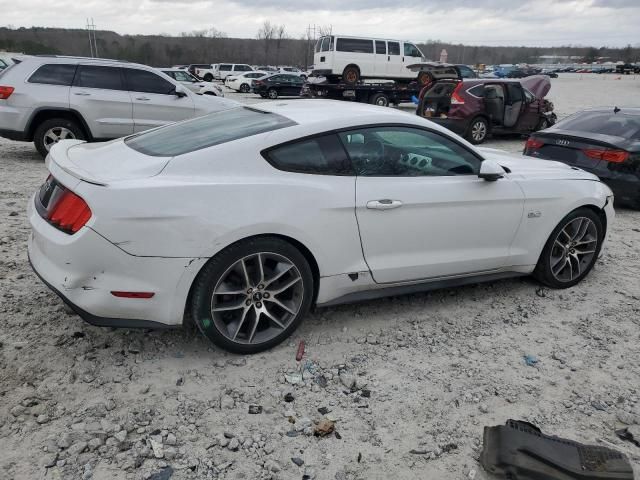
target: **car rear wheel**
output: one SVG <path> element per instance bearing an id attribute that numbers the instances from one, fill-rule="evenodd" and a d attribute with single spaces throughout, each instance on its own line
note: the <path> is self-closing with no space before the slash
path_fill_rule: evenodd
<path id="1" fill-rule="evenodd" d="M 347 66 L 344 70 L 342 76 L 343 81 L 348 84 L 352 85 L 357 83 L 360 79 L 360 73 L 359 69 L 355 66 Z"/>
<path id="2" fill-rule="evenodd" d="M 85 137 L 83 130 L 75 121 L 63 118 L 54 118 L 43 121 L 34 131 L 34 144 L 39 153 L 45 158 L 52 146 L 62 140 L 69 139 L 84 139 Z"/>
<path id="3" fill-rule="evenodd" d="M 264 237 L 241 241 L 227 248 L 211 259 L 198 276 L 194 285 L 191 306 L 192 317 L 203 334 L 219 347 L 237 353 L 256 353 L 277 345 L 292 334 L 309 310 L 313 298 L 314 282 L 310 266 L 305 257 L 292 245 L 277 238 Z"/>
<path id="4" fill-rule="evenodd" d="M 543 250 L 534 274 L 539 281 L 553 288 L 566 288 L 576 285 L 589 273 L 596 261 L 601 248 L 604 235 L 604 228 L 598 215 L 590 209 L 580 208 L 570 213 L 559 223 L 550 236 Z"/>
<path id="5" fill-rule="evenodd" d="M 208 82 L 212 82 L 213 80 L 213 75 L 208 73 L 203 77 L 204 81 Z"/>
<path id="6" fill-rule="evenodd" d="M 278 93 L 276 89 L 274 88 L 272 88 L 268 90 L 267 94 L 269 99 L 277 99 L 278 97 Z"/>
<path id="7" fill-rule="evenodd" d="M 377 93 L 372 96 L 370 100 L 370 103 L 378 106 L 382 106 L 386 107 L 389 106 L 389 97 L 386 95 L 382 93 Z"/>
<path id="8" fill-rule="evenodd" d="M 489 131 L 489 127 L 487 122 L 483 117 L 478 117 L 473 120 L 469 126 L 467 135 L 467 139 L 473 144 L 479 144 L 483 143 L 486 139 Z"/>
<path id="9" fill-rule="evenodd" d="M 248 84 L 244 83 L 240 85 L 240 92 L 244 93 L 248 93 L 250 91 L 250 87 Z"/>

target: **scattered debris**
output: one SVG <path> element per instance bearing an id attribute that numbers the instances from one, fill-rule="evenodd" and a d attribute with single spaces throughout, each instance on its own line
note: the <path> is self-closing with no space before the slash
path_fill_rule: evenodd
<path id="1" fill-rule="evenodd" d="M 637 446 L 640 447 L 640 425 L 631 426 L 626 428 L 615 431 L 615 434 L 620 438 L 626 441 L 630 441 Z"/>
<path id="2" fill-rule="evenodd" d="M 328 435 L 334 431 L 335 427 L 335 422 L 324 418 L 314 427 L 314 435 L 316 436 L 323 437 Z"/>
<path id="3" fill-rule="evenodd" d="M 316 410 L 321 414 L 324 415 L 328 414 L 331 410 L 326 407 L 321 407 Z"/>
<path id="4" fill-rule="evenodd" d="M 296 357 L 296 361 L 301 361 L 304 355 L 305 349 L 305 344 L 304 340 L 301 340 L 299 343 L 297 350 Z"/>
<path id="5" fill-rule="evenodd" d="M 261 414 L 263 411 L 263 407 L 259 405 L 250 405 L 248 411 L 249 414 Z"/>
<path id="6" fill-rule="evenodd" d="M 285 402 L 290 403 L 294 401 L 295 399 L 294 395 L 293 394 L 289 392 L 290 393 L 285 394 L 284 399 Z"/>
<path id="7" fill-rule="evenodd" d="M 298 457 L 292 457 L 291 460 L 293 463 L 299 467 L 300 467 L 304 464 L 304 460 Z"/>
<path id="8" fill-rule="evenodd" d="M 153 473 L 149 478 L 148 476 L 148 480 L 169 480 L 173 474 L 174 472 L 173 468 L 171 466 L 167 466 L 158 472 Z"/>
<path id="9" fill-rule="evenodd" d="M 290 384 L 295 385 L 302 383 L 303 379 L 301 373 L 293 373 L 289 374 L 285 374 L 285 381 Z"/>
<path id="10" fill-rule="evenodd" d="M 533 367 L 535 367 L 539 362 L 539 361 L 535 356 L 526 354 L 528 355 L 523 356 L 524 361 L 526 366 Z"/>

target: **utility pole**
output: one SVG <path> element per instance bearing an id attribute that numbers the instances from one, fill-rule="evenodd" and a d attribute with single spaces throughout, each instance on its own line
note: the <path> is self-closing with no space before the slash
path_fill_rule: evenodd
<path id="1" fill-rule="evenodd" d="M 94 53 L 92 40 L 91 29 L 89 21 L 89 18 L 87 18 L 86 21 L 86 28 L 88 33 L 90 52 L 90 57 L 94 57 Z"/>
<path id="2" fill-rule="evenodd" d="M 86 21 L 87 22 L 86 27 L 88 34 L 89 39 L 90 55 L 92 57 L 98 57 L 98 50 L 96 37 L 95 30 L 95 26 L 93 18 L 87 18 Z"/>

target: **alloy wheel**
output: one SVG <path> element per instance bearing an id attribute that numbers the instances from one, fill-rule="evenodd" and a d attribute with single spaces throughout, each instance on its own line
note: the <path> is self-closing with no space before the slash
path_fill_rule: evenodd
<path id="1" fill-rule="evenodd" d="M 70 139 L 75 139 L 76 137 L 72 131 L 64 127 L 53 127 L 45 132 L 44 137 L 44 144 L 47 151 L 49 151 L 52 146 L 57 143 L 61 140 Z"/>
<path id="2" fill-rule="evenodd" d="M 291 260 L 282 255 L 269 252 L 261 252 L 246 256 L 232 264 L 220 278 L 214 288 L 211 300 L 211 317 L 218 331 L 233 342 L 245 344 L 257 344 L 267 342 L 280 334 L 296 317 L 302 306 L 304 298 L 304 284 L 299 270 Z"/>
<path id="3" fill-rule="evenodd" d="M 569 282 L 580 276 L 585 269 L 589 267 L 596 254 L 598 245 L 598 234 L 597 227 L 591 219 L 584 217 L 578 217 L 568 222 L 560 231 L 555 239 L 550 255 L 551 274 L 560 282 Z"/>
<path id="4" fill-rule="evenodd" d="M 471 136 L 475 141 L 480 142 L 486 137 L 487 132 L 487 128 L 485 122 L 478 121 L 473 124 L 471 130 Z"/>
<path id="5" fill-rule="evenodd" d="M 268 92 L 268 97 L 271 99 L 276 99 L 278 96 L 278 94 L 276 90 L 274 89 L 270 89 Z"/>

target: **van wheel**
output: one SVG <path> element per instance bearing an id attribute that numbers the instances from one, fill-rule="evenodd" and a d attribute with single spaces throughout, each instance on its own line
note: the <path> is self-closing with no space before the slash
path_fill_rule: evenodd
<path id="1" fill-rule="evenodd" d="M 267 94 L 269 99 L 277 99 L 278 97 L 278 93 L 276 89 L 272 88 L 268 90 Z"/>
<path id="2" fill-rule="evenodd" d="M 242 83 L 240 87 L 240 92 L 245 93 L 249 93 L 250 89 L 249 85 L 245 83 Z"/>
<path id="3" fill-rule="evenodd" d="M 487 121 L 481 117 L 476 117 L 471 123 L 468 128 L 466 137 L 470 143 L 475 144 L 479 144 L 483 143 L 486 139 L 489 132 L 489 127 Z"/>
<path id="4" fill-rule="evenodd" d="M 208 73 L 203 77 L 204 81 L 208 82 L 212 82 L 213 80 L 213 75 L 209 73 Z"/>
<path id="5" fill-rule="evenodd" d="M 34 130 L 34 143 L 36 148 L 43 158 L 47 156 L 52 146 L 61 140 L 70 139 L 76 139 L 85 140 L 85 135 L 81 127 L 75 121 L 63 118 L 53 118 L 44 121 Z"/>
<path id="6" fill-rule="evenodd" d="M 422 86 L 426 85 L 431 82 L 433 78 L 431 74 L 427 72 L 421 71 L 418 75 L 417 80 L 418 84 Z"/>
<path id="7" fill-rule="evenodd" d="M 372 96 L 369 103 L 379 106 L 388 107 L 390 102 L 388 96 L 382 93 L 377 93 Z"/>
<path id="8" fill-rule="evenodd" d="M 360 79 L 360 73 L 359 69 L 355 66 L 349 66 L 344 69 L 342 76 L 343 81 L 348 84 L 352 85 L 357 83 Z"/>

